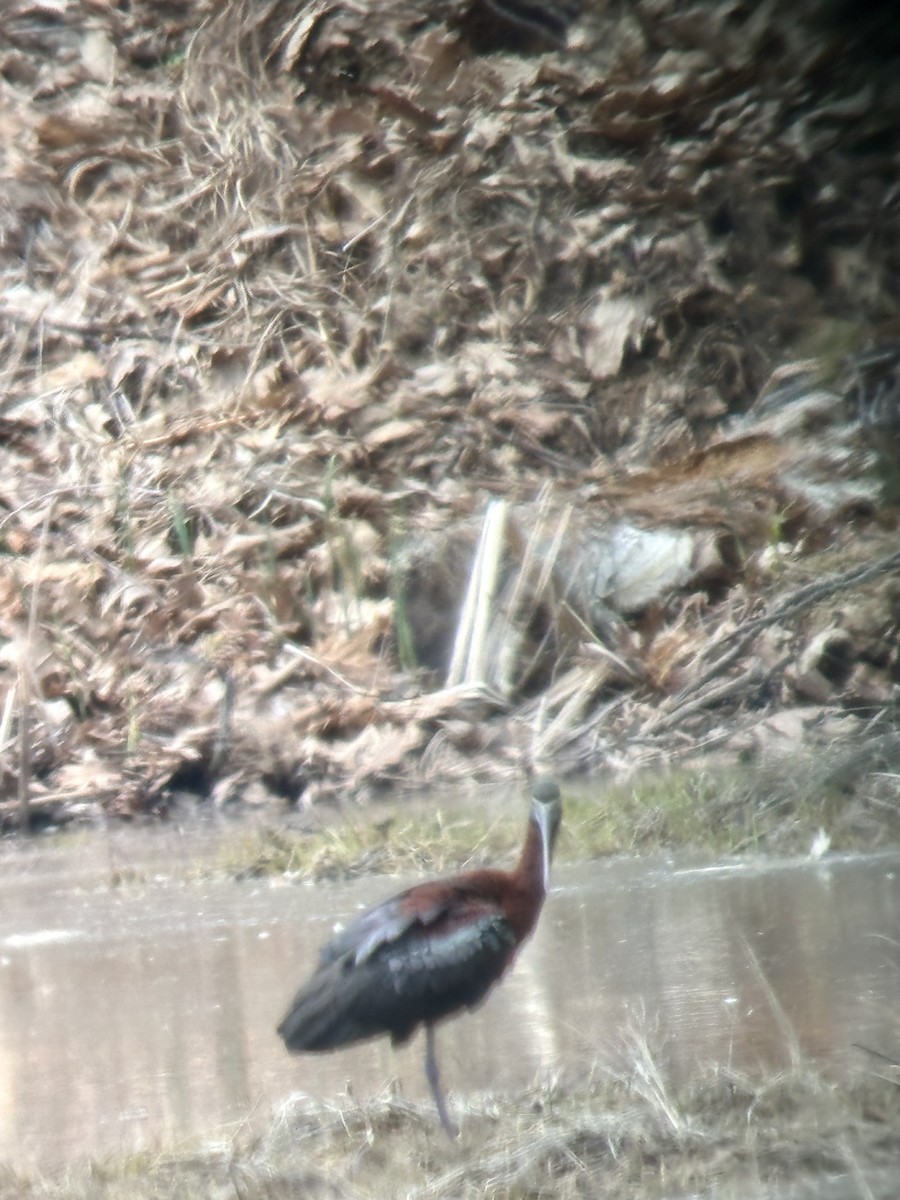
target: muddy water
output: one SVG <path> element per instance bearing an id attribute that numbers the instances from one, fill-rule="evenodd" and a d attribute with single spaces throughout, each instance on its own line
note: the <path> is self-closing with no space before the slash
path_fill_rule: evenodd
<path id="1" fill-rule="evenodd" d="M 409 1096 L 425 1095 L 420 1044 L 398 1051 L 378 1042 L 326 1056 L 290 1058 L 274 1034 L 274 1026 L 336 920 L 384 897 L 409 881 L 381 878 L 344 886 L 178 882 L 177 862 L 197 856 L 196 843 L 157 839 L 143 848 L 139 878 L 117 883 L 124 857 L 135 857 L 134 830 L 130 842 L 94 838 L 73 849 L 7 847 L 0 854 L 0 1162 L 52 1166 L 77 1156 L 145 1147 L 264 1122 L 276 1105 L 297 1091 L 348 1103 L 377 1093 L 392 1080 Z M 806 862 L 694 868 L 663 863 L 606 862 L 559 869 L 538 933 L 510 976 L 479 1013 L 453 1021 L 438 1034 L 444 1080 L 452 1093 L 515 1087 L 556 1069 L 576 1073 L 594 1062 L 623 1073 L 645 1045 L 666 1078 L 678 1081 L 717 1063 L 755 1072 L 810 1059 L 844 1072 L 871 1065 L 853 1043 L 896 1054 L 900 1041 L 896 1004 L 900 981 L 900 854 Z"/>

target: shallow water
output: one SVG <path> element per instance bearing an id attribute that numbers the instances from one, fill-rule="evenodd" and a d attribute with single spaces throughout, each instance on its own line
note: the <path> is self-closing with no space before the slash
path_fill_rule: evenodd
<path id="1" fill-rule="evenodd" d="M 178 881 L 177 863 L 194 861 L 207 845 L 166 835 L 139 838 L 130 830 L 93 837 L 76 847 L 6 846 L 0 853 L 0 1161 L 52 1166 L 78 1156 L 139 1148 L 263 1123 L 295 1091 L 350 1104 L 379 1092 L 393 1080 L 410 1097 L 426 1096 L 420 1040 L 399 1051 L 380 1041 L 324 1056 L 288 1057 L 273 1029 L 335 923 L 411 882 L 381 877 L 340 886 Z M 518 1087 L 557 1069 L 576 1074 L 595 1063 L 624 1074 L 647 1047 L 665 1082 L 679 1082 L 717 1065 L 757 1072 L 812 1061 L 844 1073 L 869 1068 L 873 1062 L 854 1043 L 895 1055 L 900 1042 L 896 1003 L 900 973 L 900 859 L 899 854 L 693 868 L 665 862 L 609 861 L 559 869 L 537 933 L 509 976 L 479 1012 L 451 1021 L 437 1035 L 444 1082 L 452 1094 Z M 141 861 L 139 880 L 113 885 L 128 860 Z"/>

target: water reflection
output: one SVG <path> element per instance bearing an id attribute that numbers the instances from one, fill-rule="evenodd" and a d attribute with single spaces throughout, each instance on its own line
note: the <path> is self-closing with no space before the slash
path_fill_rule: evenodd
<path id="1" fill-rule="evenodd" d="M 63 856 L 5 853 L 0 891 L 0 1161 L 54 1163 L 79 1154 L 138 1147 L 266 1117 L 273 1106 L 298 1089 L 317 1097 L 370 1096 L 396 1077 L 408 1095 L 425 1096 L 420 1044 L 398 1051 L 380 1042 L 325 1056 L 289 1058 L 273 1031 L 295 986 L 305 976 L 334 921 L 397 890 L 403 881 L 378 879 L 341 887 L 155 882 L 110 889 L 107 874 Z M 713 1063 L 751 1070 L 780 1068 L 800 1057 L 851 1070 L 861 1065 L 854 1041 L 896 1051 L 897 931 L 900 926 L 900 855 L 700 871 L 622 862 L 559 869 L 540 929 L 511 975 L 478 1013 L 449 1023 L 439 1034 L 443 1074 L 450 1093 L 516 1087 L 556 1067 L 574 1071 L 596 1062 L 624 1072 L 643 1042 L 667 1076 L 678 1081 Z"/>

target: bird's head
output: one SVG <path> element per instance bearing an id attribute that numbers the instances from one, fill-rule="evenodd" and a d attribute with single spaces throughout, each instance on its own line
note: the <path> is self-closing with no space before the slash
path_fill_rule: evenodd
<path id="1" fill-rule="evenodd" d="M 562 801 L 559 787 L 554 780 L 545 776 L 538 776 L 533 780 L 532 787 L 531 818 L 536 824 L 540 833 L 542 846 L 544 891 L 549 890 L 550 867 L 562 816 Z"/>

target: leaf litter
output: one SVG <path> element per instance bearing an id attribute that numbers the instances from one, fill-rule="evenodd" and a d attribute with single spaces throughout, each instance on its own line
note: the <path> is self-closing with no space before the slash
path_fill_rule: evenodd
<path id="1" fill-rule="evenodd" d="M 673 761 L 711 747 L 756 758 L 855 739 L 892 746 L 898 693 L 897 466 L 900 407 L 897 81 L 877 14 L 851 25 L 843 6 L 642 2 L 592 6 L 390 0 L 323 5 L 293 0 L 49 4 L 11 0 L 0 17 L 2 350 L 0 440 L 2 824 L 26 827 L 80 817 L 164 812 L 187 794 L 238 807 L 248 791 L 273 810 L 392 785 L 511 778 L 538 761 L 562 772 Z"/>

